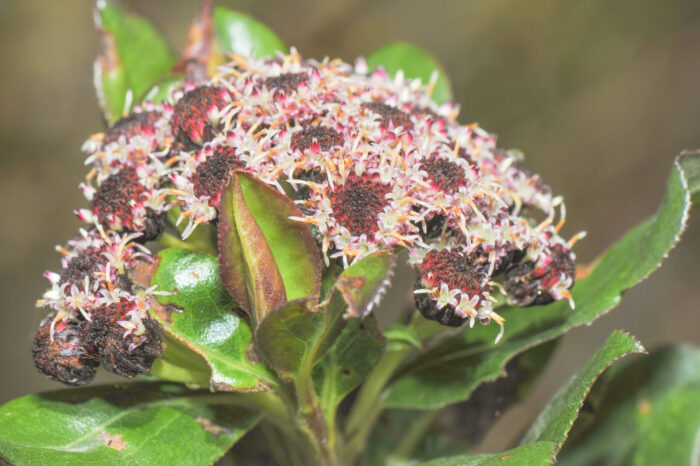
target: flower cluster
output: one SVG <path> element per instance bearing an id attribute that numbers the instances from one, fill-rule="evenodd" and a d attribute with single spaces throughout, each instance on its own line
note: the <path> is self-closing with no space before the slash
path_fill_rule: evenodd
<path id="1" fill-rule="evenodd" d="M 558 235 L 565 219 L 564 205 L 538 177 L 519 167 L 515 156 L 497 147 L 495 136 L 474 125 L 457 124 L 458 107 L 450 103 L 438 105 L 430 98 L 434 80 L 426 85 L 398 74 L 393 78 L 381 67 L 371 71 L 362 59 L 351 65 L 338 60 L 303 60 L 293 48 L 289 55 L 259 60 L 237 56 L 209 81 L 184 83 L 169 90 L 169 100 L 158 104 L 147 102 L 83 145 L 92 169 L 81 187 L 90 207 L 77 210 L 78 217 L 89 225 L 63 249 L 62 272 L 46 274 L 52 285 L 40 304 L 52 308 L 52 316 L 41 325 L 35 344 L 35 359 L 42 370 L 63 381 L 85 380 L 100 360 L 108 368 L 127 375 L 147 371 L 162 339 L 146 313 L 148 297 L 158 291 L 138 289 L 129 281 L 129 269 L 151 256 L 141 243 L 158 238 L 165 227 L 165 211 L 179 209 L 177 224 L 186 240 L 200 224 L 215 221 L 221 195 L 235 170 L 247 172 L 293 197 L 303 215 L 292 219 L 310 224 L 327 265 L 334 260 L 346 267 L 370 253 L 405 248 L 411 265 L 417 270 L 416 303 L 423 316 L 451 326 L 504 321 L 493 311 L 494 289 L 506 294 L 511 302 L 525 306 L 569 298 L 575 275 L 573 244 L 580 235 L 567 242 Z M 123 371 L 114 353 L 142 353 L 139 361 Z M 97 335 L 95 328 L 109 328 L 107 337 Z M 61 371 L 52 370 L 50 360 L 60 361 Z M 117 342 L 113 329 L 120 328 L 123 342 Z"/>

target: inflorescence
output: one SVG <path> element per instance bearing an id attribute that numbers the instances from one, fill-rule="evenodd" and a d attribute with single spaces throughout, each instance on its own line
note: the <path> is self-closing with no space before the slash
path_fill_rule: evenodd
<path id="1" fill-rule="evenodd" d="M 249 173 L 283 192 L 291 192 L 303 215 L 292 219 L 310 224 L 327 266 L 332 260 L 346 267 L 374 251 L 406 250 L 418 277 L 414 291 L 418 309 L 425 317 L 450 326 L 504 321 L 492 308 L 501 293 L 512 303 L 525 306 L 566 299 L 573 303 L 570 291 L 576 276 L 572 246 L 582 235 L 567 241 L 558 235 L 565 219 L 564 203 L 536 176 L 519 167 L 515 156 L 497 147 L 496 137 L 474 124 L 465 126 L 456 122 L 458 108 L 452 103 L 437 105 L 430 96 L 435 79 L 426 85 L 398 74 L 392 79 L 384 69 L 369 70 L 364 59 L 350 65 L 338 60 L 303 60 L 293 48 L 289 55 L 259 60 L 237 56 L 208 82 L 187 82 L 170 89 L 168 102 L 146 102 L 83 145 L 91 170 L 81 187 L 89 206 L 75 211 L 86 226 L 59 251 L 63 254 L 60 272 L 45 274 L 52 285 L 38 304 L 51 309 L 36 335 L 33 351 L 37 367 L 51 377 L 71 385 L 89 382 L 100 362 L 109 370 L 126 377 L 148 372 L 163 348 L 163 332 L 148 315 L 149 301 L 159 290 L 135 286 L 129 271 L 152 257 L 144 242 L 157 239 L 165 230 L 167 210 L 173 210 L 185 241 L 199 225 L 215 221 L 222 192 L 236 170 Z"/>

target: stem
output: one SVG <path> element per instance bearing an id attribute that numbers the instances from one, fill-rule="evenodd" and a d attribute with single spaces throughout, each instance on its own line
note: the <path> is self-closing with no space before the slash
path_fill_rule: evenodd
<path id="1" fill-rule="evenodd" d="M 316 451 L 323 465 L 335 465 L 339 464 L 333 444 L 335 440 L 331 441 L 335 427 L 331 424 L 329 425 L 321 407 L 320 400 L 314 386 L 311 374 L 311 367 L 305 367 L 300 370 L 296 382 L 296 389 L 298 400 L 300 420 L 300 429 L 306 433 L 310 440 L 314 445 Z"/>
<path id="2" fill-rule="evenodd" d="M 372 371 L 360 390 L 346 425 L 346 434 L 349 439 L 346 450 L 347 457 L 351 460 L 347 464 L 353 464 L 358 455 L 364 450 L 367 439 L 381 411 L 381 394 L 389 380 L 411 349 L 403 349 L 385 353 Z"/>
<path id="3" fill-rule="evenodd" d="M 157 240 L 157 242 L 166 247 L 178 248 L 191 250 L 195 251 L 196 249 L 188 242 L 184 241 L 172 234 L 167 232 L 163 232 Z"/>
<path id="4" fill-rule="evenodd" d="M 440 410 L 433 410 L 425 413 L 416 421 L 412 423 L 408 431 L 403 436 L 387 463 L 388 466 L 397 466 L 404 463 L 405 459 L 410 457 L 416 447 L 416 445 L 424 436 L 432 424 Z"/>

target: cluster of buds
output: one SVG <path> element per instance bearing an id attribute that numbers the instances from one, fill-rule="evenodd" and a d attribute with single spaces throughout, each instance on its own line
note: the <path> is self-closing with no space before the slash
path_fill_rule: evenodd
<path id="1" fill-rule="evenodd" d="M 415 293 L 417 307 L 424 316 L 450 326 L 504 321 L 493 311 L 494 289 L 502 292 L 512 303 L 525 306 L 569 298 L 575 275 L 573 244 L 581 235 L 567 241 L 558 236 L 565 217 L 564 205 L 539 178 L 518 167 L 516 156 L 497 148 L 495 136 L 474 125 L 457 124 L 458 107 L 451 103 L 437 105 L 430 97 L 435 80 L 425 84 L 398 74 L 393 78 L 381 67 L 371 71 L 363 59 L 353 65 L 337 60 L 303 60 L 295 50 L 270 60 L 234 56 L 211 81 L 187 82 L 171 88 L 167 102 L 143 104 L 103 133 L 94 136 L 83 145 L 92 169 L 81 188 L 90 204 L 76 214 L 90 226 L 65 247 L 61 273 L 47 275 L 53 285 L 40 303 L 53 311 L 40 327 L 35 344 L 35 359 L 42 371 L 64 382 L 79 383 L 89 378 L 100 360 L 108 369 L 127 375 L 146 371 L 162 345 L 162 336 L 147 315 L 148 300 L 157 290 L 135 288 L 129 279 L 129 269 L 151 257 L 141 243 L 158 238 L 163 231 L 165 212 L 175 206 L 181 211 L 177 224 L 185 241 L 199 225 L 216 221 L 222 191 L 235 171 L 247 172 L 294 198 L 303 215 L 292 219 L 310 225 L 327 265 L 333 260 L 345 267 L 374 252 L 405 249 L 418 276 Z"/>

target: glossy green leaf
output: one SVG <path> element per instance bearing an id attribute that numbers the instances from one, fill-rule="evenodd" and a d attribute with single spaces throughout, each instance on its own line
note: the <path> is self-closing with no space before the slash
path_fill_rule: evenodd
<path id="1" fill-rule="evenodd" d="M 246 56 L 250 54 L 257 58 L 273 57 L 277 51 L 286 51 L 287 49 L 282 40 L 268 27 L 245 14 L 222 7 L 217 7 L 213 12 L 214 26 L 220 48 L 225 52 Z"/>
<path id="2" fill-rule="evenodd" d="M 308 297 L 318 297 L 320 292 L 322 266 L 319 251 L 314 238 L 307 224 L 290 220 L 290 216 L 299 217 L 303 215 L 291 199 L 259 180 L 247 174 L 238 173 L 222 196 L 220 211 L 219 232 L 219 245 L 222 279 L 231 293 L 244 308 L 252 308 L 258 321 L 271 311 L 287 302 Z"/>
<path id="3" fill-rule="evenodd" d="M 431 97 L 439 104 L 452 100 L 452 91 L 448 76 L 445 70 L 435 57 L 420 48 L 406 42 L 395 42 L 386 45 L 372 53 L 367 59 L 370 68 L 381 66 L 393 75 L 402 70 L 406 78 L 412 79 L 419 78 L 423 84 L 428 84 L 434 71 L 439 73 Z"/>
<path id="4" fill-rule="evenodd" d="M 554 461 L 550 451 L 555 447 L 552 442 L 543 441 L 522 446 L 502 453 L 494 454 L 486 454 L 464 455 L 438 459 L 422 463 L 421 466 L 538 466 L 551 465 Z"/>
<path id="5" fill-rule="evenodd" d="M 95 81 L 100 105 L 107 121 L 113 122 L 128 112 L 134 100 L 152 86 L 154 82 L 168 74 L 176 61 L 176 57 L 156 29 L 146 20 L 125 10 L 122 6 L 105 0 L 97 2 L 96 25 L 102 40 L 102 46 L 97 58 L 95 69 Z"/>
<path id="6" fill-rule="evenodd" d="M 385 340 L 381 330 L 374 316 L 370 315 L 366 319 L 354 318 L 349 321 L 336 341 L 314 371 L 314 378 L 321 401 L 321 405 L 327 417 L 333 417 L 336 409 L 343 398 L 358 386 L 367 376 L 377 363 L 384 350 Z"/>
<path id="7" fill-rule="evenodd" d="M 647 357 L 626 361 L 614 367 L 604 375 L 592 406 L 593 414 L 592 423 L 585 426 L 576 424 L 569 440 L 560 454 L 560 465 L 578 465 L 603 464 L 612 466 L 625 465 L 694 465 L 700 460 L 700 349 L 687 345 L 661 348 Z"/>
<path id="8" fill-rule="evenodd" d="M 264 364 L 258 362 L 252 343 L 252 334 L 247 322 L 234 311 L 236 305 L 220 281 L 217 259 L 212 256 L 187 250 L 170 248 L 157 254 L 158 266 L 150 281 L 160 289 L 173 294 L 157 297 L 161 306 L 156 306 L 152 314 L 161 322 L 170 340 L 176 340 L 205 359 L 211 370 L 210 386 L 213 390 L 236 391 L 252 391 L 263 390 L 276 382 Z M 169 359 L 169 349 L 166 345 L 165 360 L 172 365 L 181 365 L 181 359 Z M 182 364 L 185 369 L 195 370 L 191 364 Z M 156 365 L 156 375 L 162 375 Z"/>
<path id="9" fill-rule="evenodd" d="M 221 404 L 207 391 L 191 391 L 179 384 L 165 383 L 134 383 L 129 384 L 87 387 L 26 396 L 11 401 L 0 407 L 0 456 L 15 465 L 176 464 L 212 464 L 260 420 L 261 414 L 247 409 Z"/>
<path id="10" fill-rule="evenodd" d="M 396 259 L 394 254 L 379 252 L 375 252 L 355 262 L 341 273 L 335 284 L 335 288 L 344 298 L 348 306 L 346 317 L 364 317 L 378 305 L 384 293 L 390 284 Z"/>
<path id="11" fill-rule="evenodd" d="M 631 353 L 645 353 L 643 346 L 633 337 L 621 331 L 615 331 L 564 387 L 561 388 L 535 420 L 522 439 L 521 445 L 541 441 L 547 441 L 555 443 L 555 448 L 552 452 L 554 456 L 559 452 L 593 384 L 603 371 L 619 359 Z"/>
<path id="12" fill-rule="evenodd" d="M 497 344 L 493 343 L 499 329 L 492 325 L 467 328 L 416 359 L 388 389 L 384 404 L 390 407 L 435 408 L 466 399 L 479 384 L 498 378 L 508 360 L 526 349 L 557 337 L 577 326 L 590 323 L 619 304 L 622 293 L 648 276 L 659 267 L 664 258 L 679 240 L 691 208 L 691 186 L 697 186 L 697 168 L 700 164 L 700 153 L 687 153 L 676 159 L 669 177 L 665 198 L 657 213 L 634 228 L 604 254 L 588 277 L 578 282 L 572 291 L 576 302 L 576 309 L 572 310 L 564 300 L 549 305 L 530 308 L 507 308 L 498 312 L 506 318 L 505 337 Z"/>

